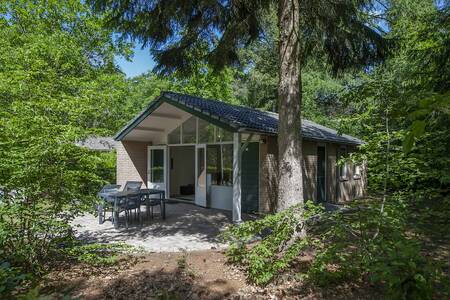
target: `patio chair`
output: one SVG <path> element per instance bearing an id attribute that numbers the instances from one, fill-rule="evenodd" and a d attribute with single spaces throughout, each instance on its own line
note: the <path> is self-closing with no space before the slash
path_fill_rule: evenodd
<path id="1" fill-rule="evenodd" d="M 113 216 L 113 204 L 107 201 L 109 194 L 112 194 L 118 192 L 121 186 L 122 185 L 111 184 L 109 185 L 105 185 L 97 195 L 100 198 L 104 200 L 102 205 L 97 205 L 97 210 L 100 217 L 101 215 L 104 221 L 106 217 L 106 212 L 107 210 L 111 210 L 111 216 Z"/>
<path id="2" fill-rule="evenodd" d="M 99 193 L 111 193 L 116 192 L 120 189 L 121 185 L 113 184 L 108 184 L 110 185 L 105 185 L 101 190 Z"/>
<path id="3" fill-rule="evenodd" d="M 133 216 L 132 215 L 132 211 L 134 210 L 135 216 L 137 216 L 139 220 L 139 223 L 141 223 L 141 212 L 140 208 L 141 204 L 141 195 L 139 194 L 133 194 L 135 195 L 130 195 L 126 197 L 125 211 L 125 215 L 126 227 L 128 230 L 128 218 Z"/>
<path id="4" fill-rule="evenodd" d="M 150 208 L 151 215 L 151 219 L 153 219 L 153 207 L 159 205 L 160 209 L 160 213 L 162 213 L 162 206 L 161 201 L 163 200 L 154 198 L 149 198 L 148 201 L 147 209 Z"/>
<path id="5" fill-rule="evenodd" d="M 127 181 L 125 185 L 123 190 L 126 191 L 135 191 L 140 190 L 141 187 L 143 183 L 140 181 Z"/>

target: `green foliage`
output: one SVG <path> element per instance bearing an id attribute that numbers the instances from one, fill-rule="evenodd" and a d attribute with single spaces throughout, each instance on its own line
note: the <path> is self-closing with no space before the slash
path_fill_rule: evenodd
<path id="1" fill-rule="evenodd" d="M 8 295 L 21 285 L 24 281 L 30 277 L 30 276 L 20 271 L 20 269 L 12 267 L 8 262 L 4 261 L 0 261 L 0 295 Z"/>
<path id="2" fill-rule="evenodd" d="M 189 94 L 207 98 L 216 99 L 237 105 L 237 100 L 234 94 L 233 86 L 235 79 L 235 72 L 228 68 L 220 72 L 214 72 L 206 66 L 202 66 L 197 72 L 188 78 L 186 78 L 177 73 L 172 74 L 169 76 L 158 76 L 151 72 L 129 79 L 130 94 L 125 107 L 128 117 L 123 119 L 122 122 L 126 122 L 145 107 L 163 91 L 171 91 Z"/>
<path id="3" fill-rule="evenodd" d="M 426 299 L 437 295 L 437 287 L 444 282 L 443 266 L 428 259 L 423 255 L 430 249 L 425 249 L 417 238 L 420 231 L 417 218 L 408 214 L 418 205 L 416 199 L 406 195 L 395 195 L 386 202 L 381 211 L 381 202 L 374 199 L 355 202 L 344 210 L 328 214 L 321 208 L 308 203 L 303 215 L 306 220 L 308 236 L 298 235 L 299 229 L 303 224 L 297 207 L 253 221 L 246 222 L 228 229 L 224 236 L 231 244 L 226 253 L 230 262 L 244 267 L 250 280 L 259 285 L 267 284 L 283 272 L 288 272 L 293 263 L 306 249 L 315 252 L 314 259 L 308 269 L 297 277 L 320 286 L 328 287 L 346 282 L 355 282 L 367 279 L 384 290 L 387 296 L 397 299 Z M 444 221 L 450 210 L 446 201 L 443 205 L 428 212 L 436 212 L 446 208 L 445 212 L 439 216 L 434 215 L 435 221 L 439 220 Z"/>
<path id="4" fill-rule="evenodd" d="M 308 239 L 304 237 L 305 224 L 303 220 L 308 219 L 318 214 L 322 209 L 308 201 L 304 207 L 297 206 L 276 214 L 272 214 L 258 220 L 245 222 L 230 228 L 224 233 L 223 238 L 231 243 L 226 253 L 230 261 L 234 263 L 238 263 L 244 266 L 248 273 L 249 279 L 258 284 L 266 284 L 282 271 L 289 267 L 292 262 L 308 244 Z M 254 243 L 258 238 L 262 239 L 256 243 Z"/>
<path id="5" fill-rule="evenodd" d="M 262 17 L 265 29 L 264 38 L 253 42 L 239 52 L 240 61 L 243 65 L 242 70 L 235 81 L 235 93 L 240 103 L 248 106 L 278 112 L 278 70 L 279 66 L 278 57 L 278 33 L 276 12 L 272 10 Z M 334 77 L 330 66 L 321 55 L 315 55 L 302 68 L 302 116 L 308 119 L 333 128 L 339 128 L 338 118 L 346 111 L 344 103 L 339 96 L 341 92 L 352 79 L 352 73 L 345 73 Z"/>
<path id="6" fill-rule="evenodd" d="M 340 97 L 347 105 L 347 112 L 340 116 L 341 131 L 356 134 L 368 143 L 362 148 L 368 165 L 369 188 L 378 193 L 382 188 L 384 178 L 388 179 L 388 190 L 417 191 L 431 187 L 444 193 L 448 191 L 449 181 L 448 167 L 450 160 L 448 144 L 449 128 L 449 87 L 450 70 L 448 62 L 450 58 L 447 45 L 450 27 L 448 15 L 448 5 L 438 8 L 431 2 L 400 0 L 392 2 L 392 7 L 385 13 L 390 26 L 389 37 L 396 42 L 392 54 L 386 63 L 375 68 L 369 73 L 362 74 L 340 93 Z M 386 150 L 388 139 L 391 145 L 389 154 Z M 386 174 L 386 164 L 389 164 L 389 174 Z"/>
<path id="7" fill-rule="evenodd" d="M 321 227 L 315 228 L 314 237 L 317 253 L 313 263 L 307 274 L 308 279 L 320 285 L 327 285 L 367 278 L 374 283 L 384 288 L 388 295 L 397 299 L 428 299 L 436 292 L 435 288 L 443 276 L 442 267 L 426 258 L 423 253 L 429 250 L 423 250 L 421 243 L 413 236 L 418 232 L 414 225 L 418 222 L 407 214 L 415 204 L 413 199 L 409 199 L 406 195 L 399 195 L 389 199 L 385 204 L 383 211 L 379 210 L 381 203 L 372 199 L 366 202 L 353 204 L 349 211 L 342 211 L 332 215 L 325 219 Z"/>
<path id="8" fill-rule="evenodd" d="M 150 3 L 142 3 L 138 1 L 107 0 L 92 0 L 93 8 L 108 14 L 108 25 L 125 37 L 131 37 L 151 46 L 152 52 L 157 62 L 156 70 L 165 75 L 178 71 L 185 75 L 195 74 L 198 70 L 199 63 L 206 63 L 216 70 L 220 70 L 227 66 L 233 66 L 240 63 L 238 51 L 253 42 L 263 39 L 267 29 L 267 16 L 275 18 L 279 3 L 275 1 L 245 1 L 221 3 L 220 1 L 205 1 L 195 2 L 173 1 L 169 3 L 162 1 L 154 1 Z M 372 2 L 364 0 L 355 0 L 336 3 L 328 1 L 299 1 L 297 24 L 293 25 L 299 29 L 297 34 L 300 57 L 291 57 L 277 53 L 279 61 L 284 58 L 306 63 L 309 58 L 319 55 L 327 59 L 336 71 L 377 62 L 385 53 L 385 44 L 372 15 L 367 13 L 366 9 L 374 9 Z M 280 19 L 277 26 L 283 26 L 284 19 Z M 286 6 L 290 4 L 282 2 L 279 7 Z"/>
<path id="9" fill-rule="evenodd" d="M 92 207 L 99 188 L 111 178 L 112 156 L 88 151 L 75 145 L 77 141 L 91 135 L 109 135 L 117 129 L 124 115 L 122 108 L 127 90 L 126 79 L 114 67 L 114 55 L 126 53 L 127 44 L 113 42 L 110 31 L 103 28 L 103 17 L 94 13 L 81 1 L 0 1 L 0 113 L 0 188 L 5 194 L 0 203 L 0 245 L 2 261 L 7 261 L 15 272 L 32 274 L 37 277 L 45 272 L 60 248 L 72 239 L 72 230 L 69 224 L 74 217 Z"/>
<path id="10" fill-rule="evenodd" d="M 373 274 L 370 278 L 373 282 L 386 284 L 389 295 L 397 299 L 425 299 L 430 298 L 433 294 L 433 282 L 438 271 L 424 259 L 420 252 L 420 245 L 413 241 L 403 239 L 392 243 L 380 243 L 379 251 L 384 255 L 376 257 L 370 270 Z"/>

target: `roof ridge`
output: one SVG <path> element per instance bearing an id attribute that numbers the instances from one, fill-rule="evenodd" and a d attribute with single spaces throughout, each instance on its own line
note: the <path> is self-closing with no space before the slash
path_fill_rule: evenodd
<path id="1" fill-rule="evenodd" d="M 231 106 L 238 108 L 243 108 L 259 112 L 274 114 L 278 115 L 278 113 L 260 109 L 244 105 L 230 103 L 228 102 L 222 101 L 218 99 L 199 97 L 201 96 L 186 94 L 177 92 L 169 91 L 162 91 L 161 94 L 167 94 L 165 93 L 180 95 L 178 96 L 193 97 L 198 98 L 202 100 L 211 101 Z"/>

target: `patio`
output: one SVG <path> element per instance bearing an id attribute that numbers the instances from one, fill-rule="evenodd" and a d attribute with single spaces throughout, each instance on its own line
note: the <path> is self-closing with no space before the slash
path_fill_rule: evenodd
<path id="1" fill-rule="evenodd" d="M 198 207 L 192 204 L 170 201 L 166 203 L 166 219 L 163 221 L 159 214 L 159 207 L 155 207 L 155 215 L 153 219 L 149 219 L 145 218 L 145 209 L 143 206 L 143 219 L 142 226 L 139 226 L 139 222 L 135 219 L 131 224 L 127 230 L 123 225 L 119 229 L 115 229 L 111 221 L 107 220 L 102 224 L 98 224 L 98 217 L 91 214 L 76 218 L 73 222 L 77 237 L 88 242 L 100 242 L 104 243 L 113 242 L 123 242 L 133 246 L 142 247 L 144 250 L 152 252 L 175 252 L 183 250 L 201 250 L 224 247 L 226 245 L 220 242 L 218 236 L 231 222 L 231 211 L 228 211 Z M 124 216 L 121 216 L 122 225 Z"/>

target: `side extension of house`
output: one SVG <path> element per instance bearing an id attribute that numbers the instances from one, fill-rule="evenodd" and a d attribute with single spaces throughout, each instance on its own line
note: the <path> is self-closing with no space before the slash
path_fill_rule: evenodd
<path id="1" fill-rule="evenodd" d="M 328 202 L 338 204 L 354 199 L 365 197 L 367 188 L 367 172 L 365 164 L 359 165 L 355 165 L 350 162 L 346 162 L 344 166 L 338 166 L 337 162 L 340 155 L 357 151 L 357 147 L 353 145 L 349 145 L 327 142 L 320 142 L 308 140 L 302 140 L 303 168 L 303 176 L 304 200 L 311 200 L 315 202 Z M 274 205 L 274 201 L 277 195 L 277 140 L 276 136 L 265 136 L 267 142 L 260 145 L 260 180 L 259 211 L 265 213 L 273 211 Z M 325 195 L 324 199 L 320 199 L 318 184 L 318 174 L 320 167 L 325 168 Z M 325 155 L 325 166 L 318 163 L 322 155 L 324 149 Z"/>

